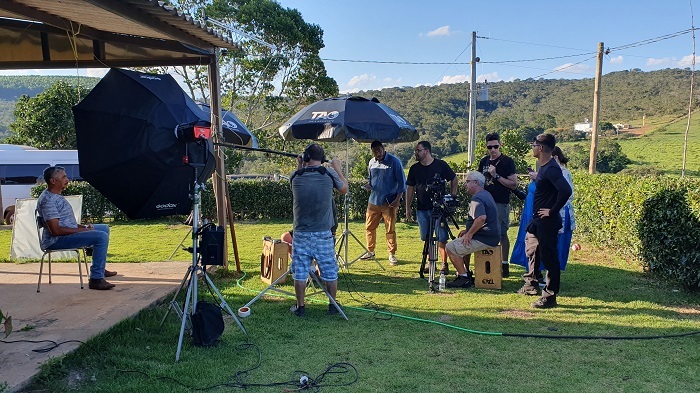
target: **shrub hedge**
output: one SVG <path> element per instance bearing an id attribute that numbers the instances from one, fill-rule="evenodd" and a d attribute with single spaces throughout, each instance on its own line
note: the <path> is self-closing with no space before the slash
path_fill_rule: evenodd
<path id="1" fill-rule="evenodd" d="M 594 245 L 613 249 L 626 258 L 640 262 L 646 270 L 676 279 L 687 288 L 698 289 L 700 284 L 700 266 L 697 261 L 698 245 L 698 230 L 688 230 L 688 222 L 692 217 L 695 222 L 700 214 L 700 179 L 683 179 L 665 176 L 644 177 L 619 174 L 603 174 L 589 175 L 579 171 L 574 174 L 575 195 L 574 202 L 577 224 L 576 236 Z M 695 265 L 689 262 L 695 258 Z M 665 259 L 660 263 L 659 258 Z"/>

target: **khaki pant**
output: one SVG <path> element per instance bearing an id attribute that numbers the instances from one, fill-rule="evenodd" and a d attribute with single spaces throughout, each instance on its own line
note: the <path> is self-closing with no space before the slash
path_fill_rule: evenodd
<path id="1" fill-rule="evenodd" d="M 385 225 L 388 252 L 393 255 L 397 250 L 395 226 L 397 217 L 398 207 L 390 208 L 388 204 L 380 206 L 369 203 L 366 212 L 366 233 L 367 249 L 372 252 L 374 252 L 376 244 L 376 230 L 379 224 L 380 219 L 383 218 Z"/>

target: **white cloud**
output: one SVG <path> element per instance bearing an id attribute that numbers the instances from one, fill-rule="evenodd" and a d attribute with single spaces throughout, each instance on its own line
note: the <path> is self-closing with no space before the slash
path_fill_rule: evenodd
<path id="1" fill-rule="evenodd" d="M 619 55 L 619 56 L 611 58 L 609 61 L 614 64 L 622 64 L 624 61 L 623 56 Z"/>
<path id="2" fill-rule="evenodd" d="M 675 59 L 667 58 L 648 58 L 646 64 L 647 66 L 652 67 L 658 67 L 671 66 L 675 61 Z"/>
<path id="3" fill-rule="evenodd" d="M 589 73 L 594 72 L 593 67 L 585 64 L 579 64 L 567 63 L 554 68 L 553 71 L 556 71 L 570 73 Z"/>
<path id="4" fill-rule="evenodd" d="M 447 76 L 443 76 L 443 77 L 438 83 L 437 81 L 437 85 L 446 84 L 452 84 L 461 83 L 469 81 L 470 77 L 468 75 L 460 74 L 461 75 Z"/>
<path id="5" fill-rule="evenodd" d="M 402 84 L 402 79 L 389 77 L 380 78 L 373 74 L 363 74 L 354 76 L 346 83 L 347 89 L 341 90 L 340 93 L 355 93 L 362 90 L 377 90 L 399 86 Z"/>
<path id="6" fill-rule="evenodd" d="M 354 86 L 361 87 L 367 85 L 377 79 L 375 75 L 363 74 L 361 75 L 353 76 L 347 84 L 350 87 L 356 87 Z"/>
<path id="7" fill-rule="evenodd" d="M 689 67 L 692 65 L 693 55 L 686 55 L 676 64 L 680 67 Z M 695 62 L 696 66 L 699 62 L 700 58 L 700 56 L 696 56 L 695 58 Z"/>
<path id="8" fill-rule="evenodd" d="M 501 80 L 501 78 L 499 77 L 497 72 L 493 72 L 487 74 L 477 75 L 477 83 L 482 83 L 486 81 L 496 82 Z"/>
<path id="9" fill-rule="evenodd" d="M 448 36 L 452 34 L 451 30 L 450 32 L 450 27 L 451 26 L 447 25 L 438 28 L 427 33 L 426 32 L 426 36 L 431 37 Z"/>

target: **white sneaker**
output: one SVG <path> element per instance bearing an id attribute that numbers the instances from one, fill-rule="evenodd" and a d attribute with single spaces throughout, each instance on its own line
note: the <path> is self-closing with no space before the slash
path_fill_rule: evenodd
<path id="1" fill-rule="evenodd" d="M 389 261 L 390 265 L 395 266 L 398 264 L 398 261 L 394 254 L 389 254 Z"/>
<path id="2" fill-rule="evenodd" d="M 365 252 L 360 258 L 362 260 L 371 260 L 375 259 L 375 253 L 370 251 Z"/>

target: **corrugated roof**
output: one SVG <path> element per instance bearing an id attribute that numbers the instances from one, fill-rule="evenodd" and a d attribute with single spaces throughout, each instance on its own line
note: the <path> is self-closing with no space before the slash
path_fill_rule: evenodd
<path id="1" fill-rule="evenodd" d="M 239 46 L 228 37 L 161 1 L 149 0 L 3 0 L 0 4 L 0 19 L 0 33 L 0 68 L 59 68 L 63 66 L 73 66 L 87 67 L 193 64 L 206 64 L 216 48 L 239 50 Z"/>

